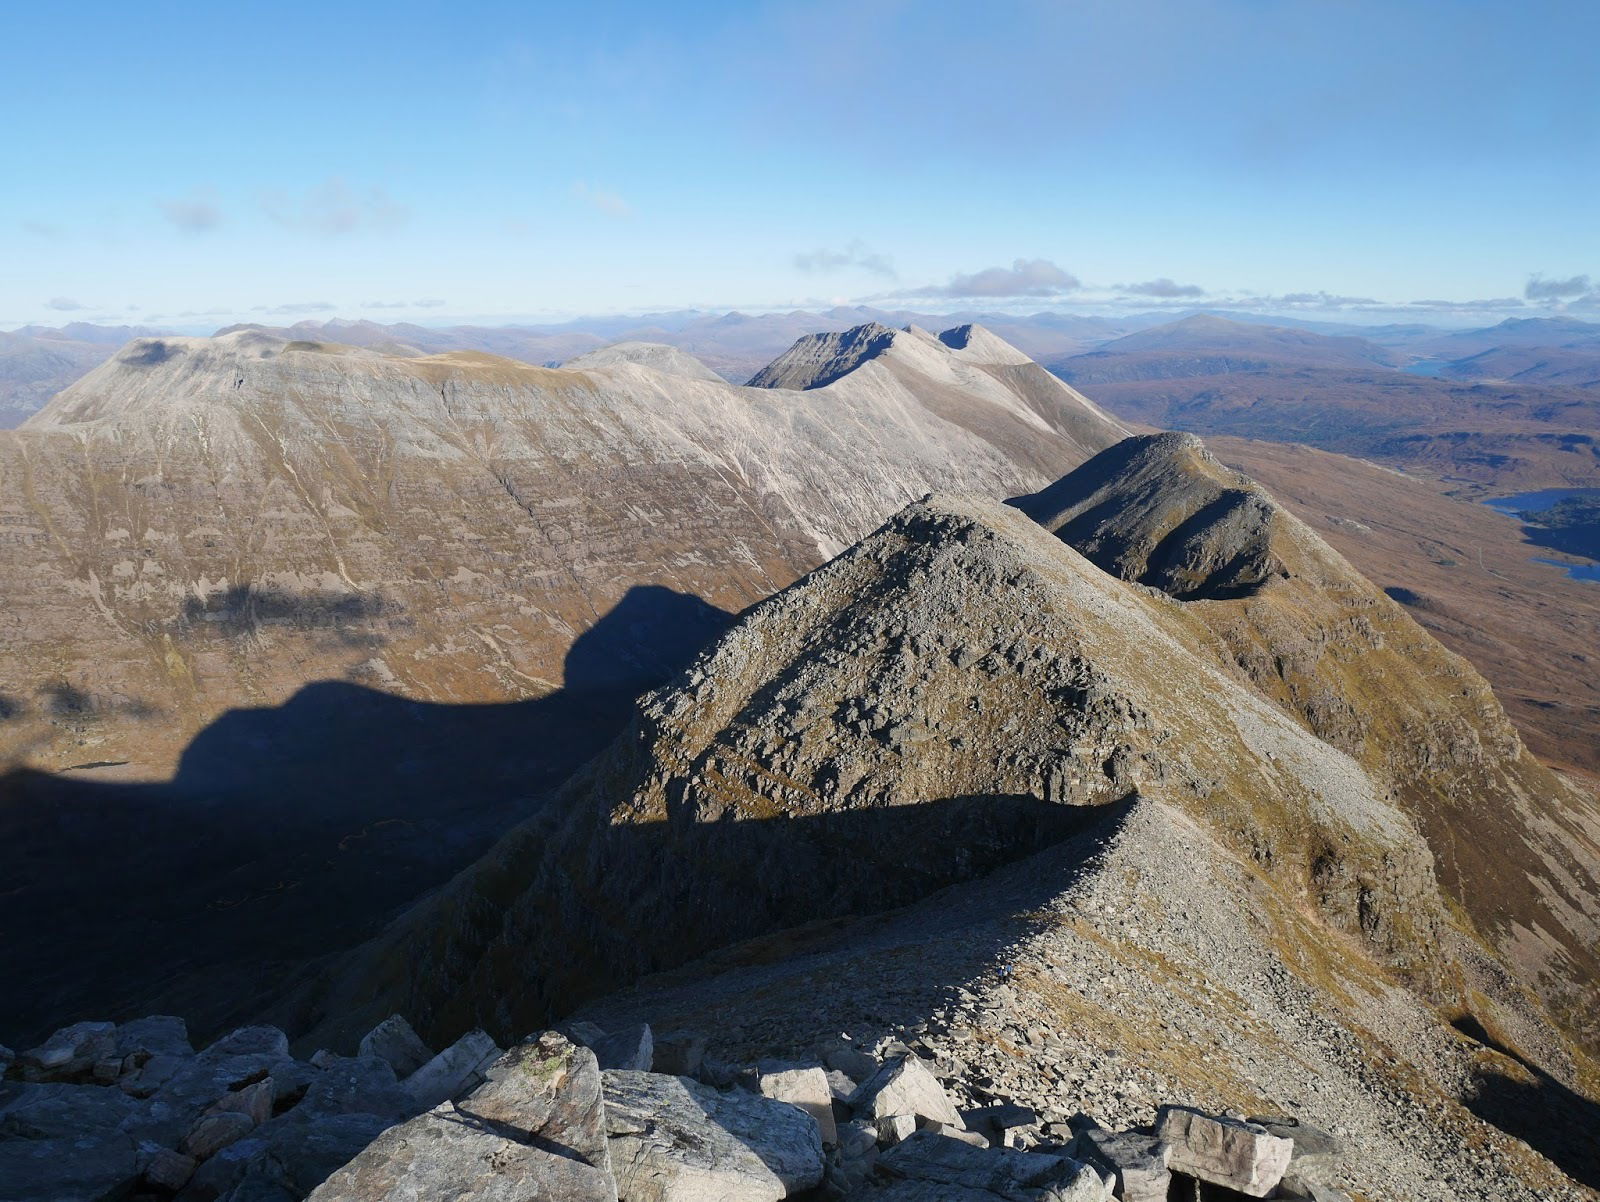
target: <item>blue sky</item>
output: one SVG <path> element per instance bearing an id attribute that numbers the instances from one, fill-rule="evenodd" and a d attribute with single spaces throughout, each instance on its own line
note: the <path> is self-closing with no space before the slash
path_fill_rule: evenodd
<path id="1" fill-rule="evenodd" d="M 1338 0 L 1113 0 L 1102 2 L 532 3 L 449 2 L 176 4 L 157 1 L 0 7 L 0 103 L 9 116 L 0 200 L 0 328 L 29 321 L 108 320 L 184 326 L 334 316 L 437 322 L 687 307 L 767 307 L 865 300 L 910 307 L 1135 308 L 1228 304 L 1389 320 L 1395 311 L 1442 319 L 1525 307 L 1600 310 L 1600 182 L 1600 6 L 1585 0 L 1507 3 Z"/>

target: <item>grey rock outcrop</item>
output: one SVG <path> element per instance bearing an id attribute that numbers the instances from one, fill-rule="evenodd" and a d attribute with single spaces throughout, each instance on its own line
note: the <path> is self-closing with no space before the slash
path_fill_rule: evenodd
<path id="1" fill-rule="evenodd" d="M 464 1035 L 449 1047 L 439 1053 L 404 1081 L 403 1087 L 417 1109 L 428 1109 L 464 1092 L 481 1079 L 483 1070 L 500 1054 L 500 1049 L 489 1036 L 479 1029 Z"/>
<path id="2" fill-rule="evenodd" d="M 980 1149 L 929 1131 L 918 1131 L 885 1153 L 880 1160 L 880 1170 L 894 1176 L 941 1186 L 990 1199 L 1009 1199 L 1031 1202 L 1110 1202 L 1111 1187 L 1092 1169 L 1065 1156 L 1000 1148 Z"/>
<path id="3" fill-rule="evenodd" d="M 964 1126 L 963 1120 L 938 1081 L 916 1056 L 906 1055 L 886 1063 L 871 1078 L 861 1083 L 847 1103 L 858 1115 L 874 1120 L 907 1116 L 912 1120 L 923 1119 L 959 1128 Z"/>
<path id="4" fill-rule="evenodd" d="M 741 1202 L 775 1202 L 820 1184 L 824 1170 L 823 1149 L 815 1120 L 793 1105 L 737 1090 L 722 1092 L 686 1078 L 614 1070 L 604 1074 L 607 1130 L 619 1197 L 628 1202 L 692 1202 L 696 1199 L 737 1199 Z"/>

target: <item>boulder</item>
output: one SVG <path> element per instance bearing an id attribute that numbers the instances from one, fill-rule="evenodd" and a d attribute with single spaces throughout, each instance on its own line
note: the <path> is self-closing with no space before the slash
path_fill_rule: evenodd
<path id="1" fill-rule="evenodd" d="M 694 1077 L 699 1075 L 708 1044 L 704 1037 L 690 1033 L 677 1032 L 655 1038 L 651 1071 L 659 1074 Z"/>
<path id="2" fill-rule="evenodd" d="M 1169 1145 L 1168 1168 L 1255 1197 L 1266 1197 L 1278 1184 L 1290 1164 L 1294 1142 L 1269 1133 L 1266 1128 L 1242 1119 L 1210 1115 L 1187 1107 L 1165 1106 L 1157 1113 L 1156 1136 Z"/>
<path id="3" fill-rule="evenodd" d="M 883 1154 L 879 1162 L 880 1171 L 900 1178 L 938 1184 L 954 1191 L 971 1191 L 979 1197 L 1082 1202 L 1101 1202 L 1112 1197 L 1110 1186 L 1091 1168 L 1065 1156 L 1000 1148 L 978 1148 L 924 1129 Z"/>
<path id="4" fill-rule="evenodd" d="M 978 1148 L 986 1148 L 991 1146 L 990 1140 L 977 1131 L 953 1127 L 942 1123 L 924 1121 L 919 1129 L 944 1137 L 956 1139 L 970 1146 Z"/>
<path id="5" fill-rule="evenodd" d="M 917 1118 L 913 1115 L 888 1115 L 875 1118 L 873 1122 L 878 1144 L 884 1147 L 896 1146 L 912 1135 L 917 1129 Z"/>
<path id="6" fill-rule="evenodd" d="M 1091 1164 L 1114 1177 L 1119 1197 L 1125 1202 L 1166 1202 L 1170 1188 L 1171 1172 L 1167 1164 L 1169 1147 L 1154 1137 L 1133 1132 L 1114 1132 L 1094 1126 L 1078 1130 L 1069 1152 L 1076 1158 Z"/>
<path id="7" fill-rule="evenodd" d="M 406 1079 L 402 1086 L 415 1110 L 427 1110 L 469 1091 L 483 1080 L 482 1071 L 502 1051 L 483 1030 L 474 1030 L 463 1036 Z"/>
<path id="8" fill-rule="evenodd" d="M 814 1119 L 793 1105 L 742 1091 L 721 1092 L 688 1078 L 624 1071 L 604 1073 L 605 1113 L 611 1159 L 620 1198 L 628 1202 L 698 1202 L 702 1199 L 736 1199 L 740 1202 L 773 1202 L 814 1187 L 822 1181 L 824 1163 L 820 1136 Z"/>
<path id="9" fill-rule="evenodd" d="M 1030 1108 L 1013 1103 L 1007 1102 L 959 1112 L 965 1124 L 969 1128 L 981 1129 L 987 1128 L 1000 1133 L 1012 1128 L 1037 1126 L 1039 1116 Z"/>
<path id="10" fill-rule="evenodd" d="M 162 1147 L 151 1157 L 144 1170 L 143 1179 L 150 1185 L 169 1192 L 175 1192 L 183 1188 L 194 1175 L 199 1164 L 197 1158 Z"/>
<path id="11" fill-rule="evenodd" d="M 115 1025 L 111 1023 L 86 1021 L 56 1030 L 43 1044 L 23 1052 L 17 1059 L 17 1065 L 25 1080 L 37 1082 L 66 1082 L 88 1078 L 97 1062 L 115 1053 Z"/>
<path id="12" fill-rule="evenodd" d="M 115 1056 L 122 1058 L 141 1055 L 148 1057 L 159 1054 L 181 1057 L 191 1056 L 196 1053 L 189 1039 L 185 1020 L 174 1016 L 151 1016 L 121 1024 L 116 1027 L 113 1039 Z"/>
<path id="13" fill-rule="evenodd" d="M 118 1198 L 132 1191 L 139 1174 L 135 1139 L 120 1132 L 83 1133 L 73 1136 L 43 1139 L 12 1138 L 0 1139 L 0 1198 L 7 1202 L 37 1202 L 42 1199 L 63 1202 L 97 1202 L 101 1199 Z"/>
<path id="14" fill-rule="evenodd" d="M 395 1071 L 388 1061 L 373 1055 L 342 1059 L 316 1074 L 308 1083 L 299 1107 L 320 1114 L 362 1113 L 387 1116 L 394 1121 L 410 1117 L 420 1108 L 409 1091 L 396 1080 Z"/>
<path id="15" fill-rule="evenodd" d="M 210 1107 L 210 1113 L 239 1113 L 247 1116 L 258 1126 L 272 1117 L 275 1089 L 274 1080 L 270 1076 L 243 1088 L 226 1094 Z"/>
<path id="16" fill-rule="evenodd" d="M 377 1136 L 393 1125 L 388 1117 L 360 1114 L 315 1114 L 296 1108 L 226 1147 L 200 1165 L 185 1196 L 185 1202 L 225 1198 L 230 1202 L 244 1202 L 248 1199 L 274 1197 L 273 1191 L 296 1200 L 304 1197 L 336 1170 L 357 1157 Z"/>
<path id="17" fill-rule="evenodd" d="M 650 1072 L 653 1062 L 653 1038 L 649 1024 L 634 1024 L 607 1035 L 590 1045 L 602 1070 Z"/>
<path id="18" fill-rule="evenodd" d="M 139 1102 L 116 1090 L 90 1084 L 8 1082 L 0 1086 L 0 1141 L 69 1139 L 120 1132 L 138 1116 L 141 1108 Z"/>
<path id="19" fill-rule="evenodd" d="M 940 1083 L 915 1055 L 905 1055 L 889 1061 L 858 1087 L 846 1102 L 857 1116 L 873 1119 L 902 1115 L 911 1115 L 959 1128 L 966 1126 Z"/>
<path id="20" fill-rule="evenodd" d="M 16 1053 L 10 1048 L 0 1043 L 0 1078 L 4 1077 L 16 1059 Z"/>
<path id="21" fill-rule="evenodd" d="M 1251 1116 L 1247 1121 L 1263 1128 L 1272 1135 L 1292 1140 L 1294 1145 L 1290 1162 L 1290 1172 L 1301 1174 L 1321 1172 L 1331 1168 L 1344 1156 L 1345 1148 L 1341 1141 L 1328 1132 L 1290 1116 Z"/>
<path id="22" fill-rule="evenodd" d="M 430 1061 L 434 1054 L 423 1042 L 403 1016 L 395 1013 L 376 1026 L 361 1039 L 358 1050 L 361 1057 L 376 1057 L 388 1062 L 397 1078 L 406 1078 Z"/>
<path id="23" fill-rule="evenodd" d="M 823 1062 L 828 1068 L 842 1072 L 857 1084 L 866 1081 L 876 1073 L 880 1067 L 879 1061 L 869 1053 L 849 1040 L 837 1039 L 823 1046 L 822 1051 Z"/>
<path id="24" fill-rule="evenodd" d="M 209 1045 L 202 1054 L 218 1058 L 228 1056 L 263 1056 L 281 1058 L 289 1058 L 289 1045 L 286 1033 L 275 1027 L 262 1025 L 238 1028 Z"/>
<path id="25" fill-rule="evenodd" d="M 833 1110 L 833 1098 L 825 1070 L 820 1065 L 797 1065 L 774 1061 L 764 1061 L 758 1066 L 757 1091 L 765 1097 L 791 1103 L 812 1116 L 816 1120 L 823 1145 L 830 1148 L 837 1144 L 837 1131 Z"/>
<path id="26" fill-rule="evenodd" d="M 608 1165 L 600 1076 L 593 1053 L 552 1032 L 509 1050 L 487 1069 L 485 1081 L 459 1102 L 444 1102 L 422 1115 L 381 1132 L 359 1155 L 327 1177 L 309 1196 L 316 1202 L 368 1202 L 395 1197 L 423 1200 L 468 1198 L 491 1202 L 546 1198 L 574 1202 L 617 1202 L 617 1192 Z"/>
<path id="27" fill-rule="evenodd" d="M 217 1152 L 247 1135 L 257 1127 L 249 1115 L 236 1112 L 206 1113 L 196 1121 L 184 1138 L 180 1150 L 198 1161 L 206 1160 Z"/>
<path id="28" fill-rule="evenodd" d="M 588 1164 L 611 1173 L 601 1073 L 593 1050 L 575 1045 L 553 1030 L 508 1050 L 486 1070 L 486 1082 L 457 1104 L 458 1112 L 488 1125 L 516 1130 L 530 1142 L 560 1145 Z"/>

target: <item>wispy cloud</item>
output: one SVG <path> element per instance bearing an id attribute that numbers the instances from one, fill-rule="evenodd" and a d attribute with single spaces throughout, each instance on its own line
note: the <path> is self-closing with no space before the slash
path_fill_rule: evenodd
<path id="1" fill-rule="evenodd" d="M 1133 295 L 1160 298 L 1190 298 L 1203 296 L 1207 293 L 1202 287 L 1192 284 L 1179 284 L 1165 276 L 1145 282 L 1132 284 L 1120 285 L 1118 290 Z"/>
<path id="2" fill-rule="evenodd" d="M 407 301 L 403 300 L 391 301 L 369 301 L 362 307 L 370 309 L 438 308 L 443 306 L 448 302 L 438 297 Z"/>
<path id="3" fill-rule="evenodd" d="M 1578 275 L 1563 279 L 1546 279 L 1537 273 L 1530 277 L 1525 286 L 1524 294 L 1527 299 L 1540 301 L 1557 300 L 1581 296 L 1591 291 L 1591 284 L 1589 275 Z"/>
<path id="4" fill-rule="evenodd" d="M 46 301 L 46 307 L 56 311 L 67 312 L 79 311 L 89 307 L 72 298 L 58 296 Z"/>
<path id="5" fill-rule="evenodd" d="M 859 240 L 853 240 L 842 250 L 823 248 L 796 254 L 792 260 L 796 268 L 809 273 L 828 273 L 851 269 L 861 270 L 890 279 L 898 278 L 891 258 L 872 250 Z"/>
<path id="6" fill-rule="evenodd" d="M 631 217 L 634 211 L 627 201 L 614 191 L 593 186 L 584 181 L 578 181 L 573 184 L 572 192 L 574 197 L 606 215 L 619 218 Z"/>
<path id="7" fill-rule="evenodd" d="M 261 199 L 263 209 L 270 219 L 283 227 L 332 237 L 364 232 L 393 230 L 406 222 L 410 212 L 390 197 L 384 189 L 375 186 L 360 190 L 354 189 L 341 178 L 333 177 L 302 195 L 294 196 L 279 192 L 265 194 Z"/>
<path id="8" fill-rule="evenodd" d="M 59 226 L 46 222 L 30 219 L 26 219 L 20 223 L 23 231 L 36 237 L 55 239 L 62 236 L 63 230 Z"/>
<path id="9" fill-rule="evenodd" d="M 214 203 L 201 199 L 174 199 L 162 201 L 160 206 L 166 218 L 181 231 L 187 233 L 201 233 L 215 228 L 222 222 L 222 214 Z"/>
<path id="10" fill-rule="evenodd" d="M 255 306 L 252 311 L 273 315 L 301 315 L 334 311 L 338 307 L 331 302 L 321 301 L 308 301 L 287 303 L 274 306 Z"/>
<path id="11" fill-rule="evenodd" d="M 957 298 L 1050 297 L 1076 291 L 1083 286 L 1079 279 L 1048 259 L 1019 259 L 1009 267 L 992 267 L 969 274 L 957 274 L 945 285 L 932 285 L 911 294 Z"/>

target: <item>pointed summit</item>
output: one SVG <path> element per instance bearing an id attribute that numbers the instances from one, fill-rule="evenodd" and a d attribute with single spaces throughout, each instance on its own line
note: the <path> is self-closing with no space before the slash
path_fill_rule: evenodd
<path id="1" fill-rule="evenodd" d="M 892 347 L 900 332 L 874 321 L 841 332 L 812 334 L 799 339 L 791 348 L 753 376 L 748 383 L 749 387 L 806 390 L 824 387 L 848 374 L 864 363 L 876 358 Z"/>

